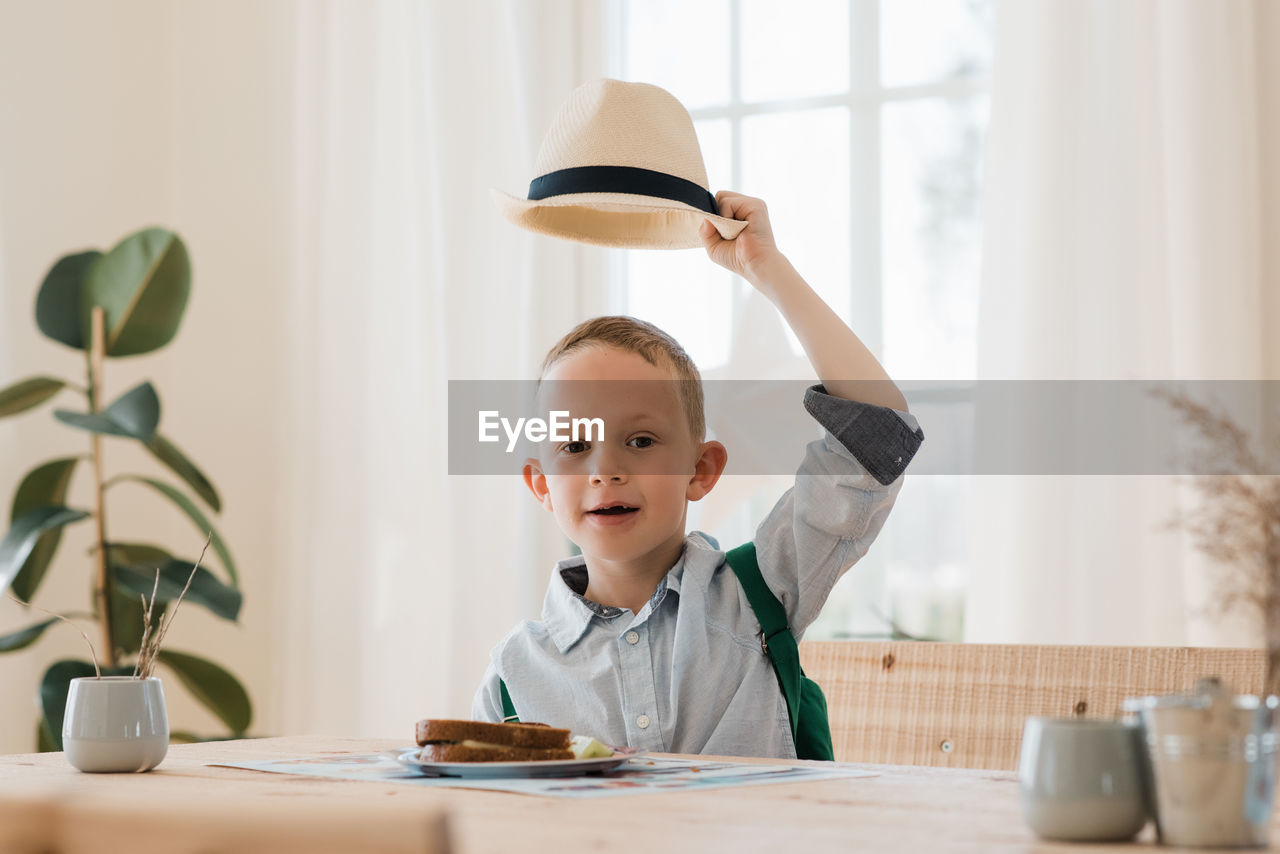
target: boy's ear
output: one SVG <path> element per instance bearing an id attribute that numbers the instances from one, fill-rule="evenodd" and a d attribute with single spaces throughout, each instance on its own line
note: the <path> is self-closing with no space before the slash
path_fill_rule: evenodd
<path id="1" fill-rule="evenodd" d="M 546 480 L 546 476 L 541 469 L 539 461 L 535 458 L 526 458 L 522 469 L 522 473 L 525 484 L 542 506 L 550 512 L 554 511 L 551 495 Z"/>
<path id="2" fill-rule="evenodd" d="M 710 441 L 701 444 L 699 456 L 695 464 L 695 471 L 686 491 L 686 498 L 691 501 L 699 500 L 709 493 L 722 474 L 727 464 L 727 450 L 719 441 Z"/>

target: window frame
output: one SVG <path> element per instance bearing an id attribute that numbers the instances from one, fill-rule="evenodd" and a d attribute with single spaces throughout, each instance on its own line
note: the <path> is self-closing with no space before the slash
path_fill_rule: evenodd
<path id="1" fill-rule="evenodd" d="M 859 319 L 859 338 L 881 360 L 884 352 L 881 171 L 882 107 L 891 103 L 935 98 L 958 99 L 977 97 L 990 92 L 990 74 L 973 74 L 935 83 L 909 86 L 884 86 L 880 77 L 880 0 L 847 0 L 850 9 L 848 40 L 850 51 L 848 89 L 844 93 L 746 103 L 742 97 L 742 16 L 739 2 L 728 3 L 730 40 L 729 99 L 725 104 L 690 110 L 692 121 L 727 120 L 729 124 L 732 187 L 742 187 L 743 120 L 752 116 L 827 108 L 843 108 L 848 112 L 850 132 L 849 160 L 850 248 L 850 317 Z M 626 79 L 629 60 L 625 28 L 630 4 L 644 0 L 614 0 L 604 18 L 607 35 L 604 59 L 609 76 Z M 627 305 L 628 274 L 622 253 L 611 253 L 609 268 L 609 305 L 619 311 Z M 750 292 L 738 283 L 731 296 L 732 316 L 737 316 Z M 948 391 L 954 390 L 954 380 L 946 385 Z"/>

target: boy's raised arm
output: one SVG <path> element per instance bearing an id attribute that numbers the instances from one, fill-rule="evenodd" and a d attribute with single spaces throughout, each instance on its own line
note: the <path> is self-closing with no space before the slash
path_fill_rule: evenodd
<path id="1" fill-rule="evenodd" d="M 776 246 L 765 204 L 762 200 L 722 190 L 716 197 L 721 215 L 747 221 L 748 225 L 734 240 L 724 240 L 708 220 L 702 224 L 700 233 L 707 251 L 713 261 L 745 278 L 777 307 L 800 341 L 826 392 L 835 397 L 907 411 L 906 399 L 872 353 L 799 274 Z"/>
<path id="2" fill-rule="evenodd" d="M 721 213 L 749 223 L 735 240 L 725 241 L 707 224 L 700 231 L 711 260 L 744 277 L 775 305 L 798 337 L 823 385 L 806 391 L 804 407 L 824 429 L 824 437 L 809 444 L 792 489 L 788 490 L 758 528 L 753 540 L 762 576 L 787 611 L 790 631 L 799 639 L 817 616 L 838 578 L 864 554 L 882 527 L 900 489 L 900 477 L 924 438 L 900 391 L 871 352 L 795 270 L 775 244 L 765 205 L 761 200 L 726 191 L 717 195 Z"/>

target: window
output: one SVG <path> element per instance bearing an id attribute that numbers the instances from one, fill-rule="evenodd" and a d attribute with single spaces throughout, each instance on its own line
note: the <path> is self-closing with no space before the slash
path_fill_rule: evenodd
<path id="1" fill-rule="evenodd" d="M 801 5 L 751 0 L 618 0 L 611 6 L 610 75 L 657 84 L 671 91 L 692 113 L 713 191 L 728 188 L 766 199 L 779 246 L 820 295 L 843 317 L 898 381 L 909 381 L 912 406 L 928 434 L 928 410 L 936 406 L 968 406 L 953 382 L 975 376 L 980 231 L 980 164 L 987 115 L 993 16 L 990 0 L 809 0 Z M 891 624 L 912 635 L 959 641 L 962 630 L 966 547 L 967 479 L 954 476 L 911 476 L 888 523 L 870 553 L 841 581 L 808 637 L 888 636 Z M 748 339 L 741 322 L 755 296 L 750 285 L 709 263 L 700 249 L 678 252 L 616 252 L 611 258 L 611 309 L 650 319 L 683 342 L 708 379 L 727 375 L 736 348 L 775 348 L 778 378 L 802 377 L 809 372 L 795 337 L 779 329 L 772 343 Z M 690 525 L 717 534 L 727 546 L 746 540 L 791 478 L 753 480 L 729 517 L 701 518 L 701 505 L 691 507 Z M 935 381 L 947 381 L 947 390 L 928 388 Z"/>

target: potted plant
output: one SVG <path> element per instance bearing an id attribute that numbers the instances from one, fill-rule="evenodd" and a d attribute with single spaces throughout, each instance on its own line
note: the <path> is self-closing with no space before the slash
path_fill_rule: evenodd
<path id="1" fill-rule="evenodd" d="M 155 607 L 159 598 L 160 568 L 155 569 L 151 597 L 142 596 L 144 629 L 132 674 L 125 676 L 103 676 L 93 644 L 85 633 L 79 632 L 89 648 L 95 671 L 95 676 L 72 678 L 67 696 L 62 732 L 63 748 L 70 764 L 85 772 L 140 772 L 155 768 L 166 756 L 170 733 L 167 710 L 161 680 L 152 675 L 168 630 L 204 559 L 211 539 L 210 535 L 179 596 L 173 603 L 167 621 L 156 615 Z M 56 619 L 70 623 L 65 617 L 36 608 Z"/>
<path id="2" fill-rule="evenodd" d="M 103 666 L 83 660 L 57 660 L 44 673 L 39 688 L 38 750 L 62 750 L 63 717 L 71 681 L 79 677 L 130 676 L 146 661 L 144 637 L 160 637 L 165 613 L 183 597 L 226 620 L 237 621 L 243 600 L 236 563 L 205 512 L 221 513 L 221 499 L 212 483 L 178 446 L 159 430 L 162 406 L 153 384 L 145 381 L 106 404 L 103 391 L 104 360 L 153 353 L 170 343 L 178 331 L 190 293 L 191 267 L 186 246 L 174 232 L 152 227 L 127 236 L 108 252 L 90 250 L 65 255 L 52 266 L 36 294 L 35 319 L 40 332 L 52 340 L 85 353 L 86 384 L 40 375 L 0 388 L 0 418 L 27 412 L 68 391 L 81 396 L 83 409 L 55 409 L 56 422 L 87 435 L 89 454 L 73 454 L 38 464 L 21 479 L 14 494 L 8 530 L 0 541 L 0 591 L 46 617 L 0 635 L 0 653 L 13 653 L 31 646 L 63 616 L 77 616 L 97 623 Z M 107 498 L 122 490 L 150 494 L 175 505 L 207 537 L 222 569 L 222 577 L 153 543 L 117 540 L 108 536 Z M 149 666 L 162 665 L 237 736 L 247 730 L 253 717 L 249 696 L 239 680 L 219 664 L 191 653 L 156 649 Z M 93 545 L 87 567 L 93 581 L 90 611 L 62 616 L 31 607 L 59 546 L 64 527 L 84 523 L 92 524 Z M 108 475 L 103 452 L 104 440 L 137 442 L 187 487 L 189 492 L 154 476 L 121 472 Z M 87 509 L 68 505 L 72 476 L 85 471 L 92 481 Z M 195 734 L 178 731 L 174 740 L 199 740 Z"/>

